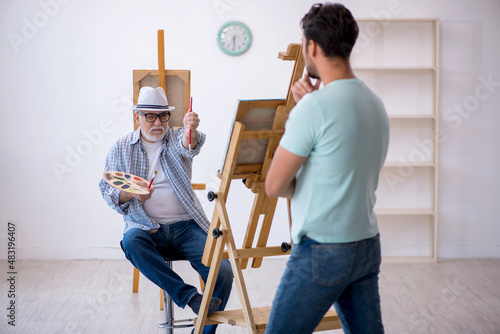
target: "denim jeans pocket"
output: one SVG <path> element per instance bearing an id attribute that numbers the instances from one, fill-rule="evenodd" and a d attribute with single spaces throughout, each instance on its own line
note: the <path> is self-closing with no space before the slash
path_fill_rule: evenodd
<path id="1" fill-rule="evenodd" d="M 313 278 L 314 282 L 326 286 L 332 286 L 343 283 L 349 278 L 355 257 L 356 243 L 349 243 L 347 244 L 319 244 L 311 245 L 312 249 L 312 260 Z"/>

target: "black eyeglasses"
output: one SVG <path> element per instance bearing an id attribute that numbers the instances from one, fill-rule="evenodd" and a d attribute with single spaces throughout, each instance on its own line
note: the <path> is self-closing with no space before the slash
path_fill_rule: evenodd
<path id="1" fill-rule="evenodd" d="M 171 114 L 169 113 L 171 112 L 161 113 L 162 114 L 148 113 L 146 114 L 139 111 L 137 111 L 138 114 L 144 116 L 147 122 L 153 123 L 155 122 L 157 118 L 159 118 L 161 122 L 168 122 L 169 119 Z"/>

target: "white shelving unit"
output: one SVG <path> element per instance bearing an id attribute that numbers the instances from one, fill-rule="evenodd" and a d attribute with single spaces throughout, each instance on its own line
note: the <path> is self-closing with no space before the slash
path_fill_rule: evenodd
<path id="1" fill-rule="evenodd" d="M 382 253 L 384 260 L 415 261 L 437 261 L 438 213 L 438 194 L 439 150 L 438 146 L 439 110 L 439 19 L 393 19 L 385 21 L 373 19 L 357 19 L 360 30 L 360 35 L 351 55 L 351 61 L 355 74 L 376 92 L 382 99 L 389 115 L 390 125 L 390 141 L 388 155 L 379 182 L 376 210 L 380 226 L 382 242 Z"/>

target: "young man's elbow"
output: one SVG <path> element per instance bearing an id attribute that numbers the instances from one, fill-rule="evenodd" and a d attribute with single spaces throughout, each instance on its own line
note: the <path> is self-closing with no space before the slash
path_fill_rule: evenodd
<path id="1" fill-rule="evenodd" d="M 279 197 L 280 193 L 280 189 L 277 187 L 276 183 L 271 182 L 268 178 L 267 180 L 266 178 L 265 189 L 267 196 L 274 198 L 275 197 Z"/>

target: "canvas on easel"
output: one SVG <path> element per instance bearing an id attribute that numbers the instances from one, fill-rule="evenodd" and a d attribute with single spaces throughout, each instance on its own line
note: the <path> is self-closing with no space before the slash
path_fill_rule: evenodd
<path id="1" fill-rule="evenodd" d="M 300 44 L 290 44 L 287 51 L 279 54 L 279 59 L 295 61 L 287 99 L 265 100 L 249 100 L 239 101 L 232 125 L 221 169 L 218 174 L 221 179 L 218 193 L 209 193 L 209 200 L 215 200 L 215 207 L 202 261 L 210 270 L 195 328 L 195 333 L 202 333 L 204 326 L 214 324 L 229 324 L 247 328 L 249 333 L 264 333 L 269 315 L 270 307 L 252 309 L 249 300 L 241 269 L 246 268 L 248 259 L 253 258 L 252 267 L 256 268 L 260 266 L 263 257 L 281 255 L 289 253 L 290 247 L 266 246 L 278 198 L 269 198 L 265 192 L 265 179 L 275 151 L 284 132 L 284 126 L 289 113 L 295 104 L 291 92 L 291 86 L 303 75 L 304 63 Z M 255 194 L 254 200 L 242 248 L 236 248 L 226 207 L 226 203 L 231 183 L 233 179 L 242 179 L 246 187 Z M 223 258 L 228 258 L 231 264 L 242 309 L 216 312 L 207 318 L 208 307 L 213 293 L 220 263 Z M 326 314 L 316 331 L 341 328 L 337 314 L 331 310 Z M 260 232 L 255 246 L 253 246 L 259 220 L 263 216 Z"/>

